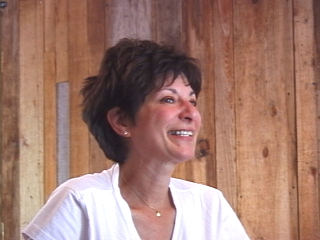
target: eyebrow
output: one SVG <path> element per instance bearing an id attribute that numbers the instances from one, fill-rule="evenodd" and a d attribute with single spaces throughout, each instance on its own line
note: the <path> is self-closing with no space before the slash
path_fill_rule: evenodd
<path id="1" fill-rule="evenodd" d="M 178 96 L 178 92 L 176 91 L 177 90 L 169 87 L 166 88 L 161 89 L 163 90 L 167 90 L 173 93 L 173 94 L 177 94 Z M 190 96 L 195 95 L 195 92 L 192 90 L 189 95 Z"/>

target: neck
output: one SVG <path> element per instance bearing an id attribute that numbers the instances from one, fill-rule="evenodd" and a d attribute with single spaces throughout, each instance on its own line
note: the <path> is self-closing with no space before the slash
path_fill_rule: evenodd
<path id="1" fill-rule="evenodd" d="M 139 163 L 128 160 L 120 166 L 120 171 L 119 186 L 121 190 L 121 194 L 131 207 L 132 206 L 136 207 L 148 205 L 160 211 L 167 206 L 171 205 L 171 199 L 169 189 L 170 180 L 173 170 L 172 166 L 171 168 L 165 165 L 159 166 L 151 166 L 144 163 Z"/>

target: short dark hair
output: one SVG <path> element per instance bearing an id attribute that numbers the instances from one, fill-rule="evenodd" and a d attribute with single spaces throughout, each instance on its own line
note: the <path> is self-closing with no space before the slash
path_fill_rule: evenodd
<path id="1" fill-rule="evenodd" d="M 134 122 L 136 113 L 145 100 L 146 96 L 152 91 L 163 86 L 169 78 L 173 82 L 179 75 L 183 75 L 187 79 L 188 83 L 195 93 L 196 97 L 200 94 L 202 80 L 201 73 L 197 60 L 188 56 L 184 53 L 177 50 L 172 46 L 163 44 L 159 44 L 150 40 L 144 40 L 125 38 L 120 40 L 117 44 L 106 51 L 100 67 L 99 75 L 86 78 L 84 86 L 81 91 L 83 98 L 82 107 L 83 105 L 82 116 L 90 131 L 94 136 L 107 158 L 122 164 L 125 160 L 128 152 L 128 148 L 123 138 L 115 132 L 107 120 L 107 115 L 108 111 L 115 107 L 119 107 L 122 115 L 127 117 Z"/>

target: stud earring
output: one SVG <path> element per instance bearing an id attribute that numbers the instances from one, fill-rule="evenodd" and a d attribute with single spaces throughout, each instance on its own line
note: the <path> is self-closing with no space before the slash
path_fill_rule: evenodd
<path id="1" fill-rule="evenodd" d="M 128 132 L 126 131 L 124 131 L 124 135 L 127 136 L 128 134 Z"/>

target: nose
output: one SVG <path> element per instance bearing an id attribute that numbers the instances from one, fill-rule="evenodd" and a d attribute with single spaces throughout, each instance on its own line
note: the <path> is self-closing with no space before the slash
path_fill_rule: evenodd
<path id="1" fill-rule="evenodd" d="M 200 120 L 200 114 L 198 110 L 193 104 L 188 101 L 182 103 L 182 109 L 180 113 L 180 119 L 186 122 L 191 122 L 195 120 Z"/>

